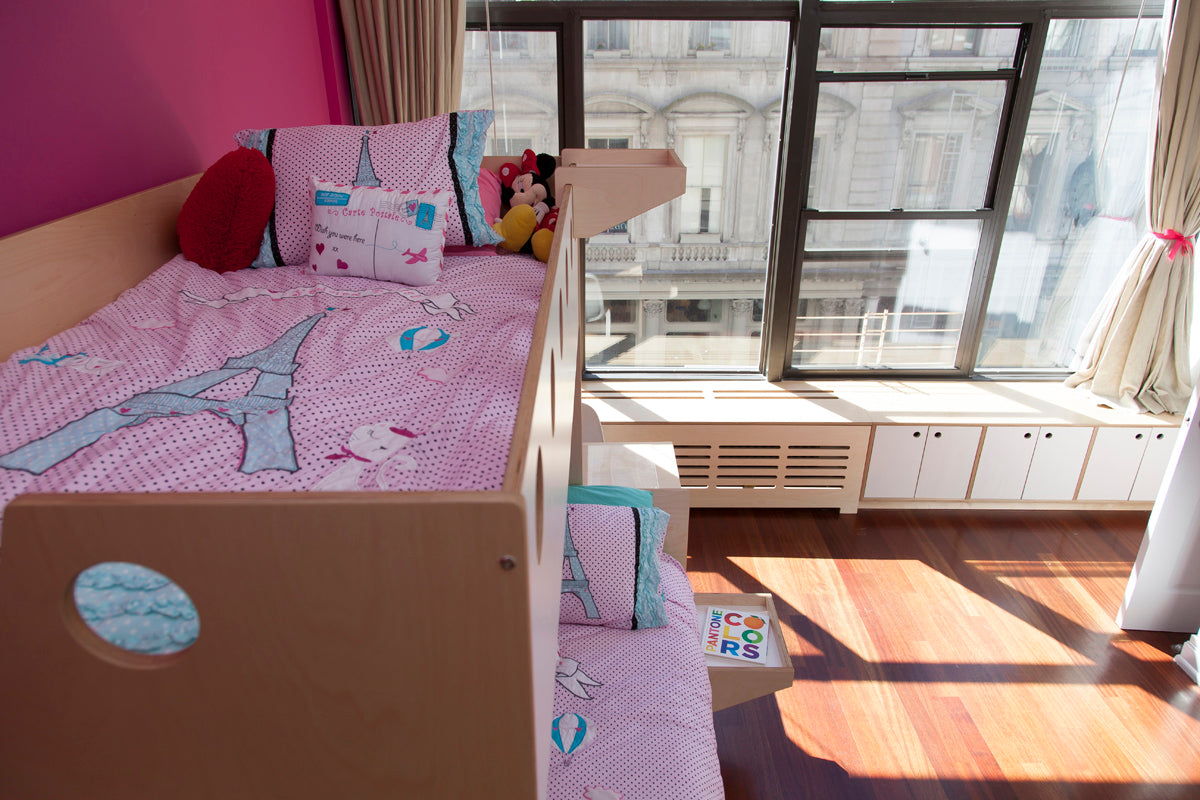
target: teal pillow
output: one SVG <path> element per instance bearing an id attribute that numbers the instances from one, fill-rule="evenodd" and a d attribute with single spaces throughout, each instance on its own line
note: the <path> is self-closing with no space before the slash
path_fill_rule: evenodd
<path id="1" fill-rule="evenodd" d="M 644 490 L 620 486 L 584 485 L 570 485 L 568 489 L 567 502 L 573 504 L 587 504 L 612 506 L 653 507 L 653 496 L 651 492 Z"/>

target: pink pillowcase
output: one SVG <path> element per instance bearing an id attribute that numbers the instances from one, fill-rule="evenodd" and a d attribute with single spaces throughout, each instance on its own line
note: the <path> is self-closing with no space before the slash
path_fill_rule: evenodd
<path id="1" fill-rule="evenodd" d="M 481 168 L 479 174 L 478 182 L 480 199 L 484 212 L 486 221 L 490 225 L 500 218 L 501 200 L 501 182 L 500 177 L 489 169 Z"/>
<path id="2" fill-rule="evenodd" d="M 621 629 L 644 629 L 667 625 L 666 609 L 660 591 L 659 556 L 670 515 L 660 509 L 573 503 L 568 505 L 568 518 L 559 623 L 595 625 Z"/>
<path id="3" fill-rule="evenodd" d="M 489 109 L 448 113 L 416 122 L 372 127 L 329 125 L 271 129 L 245 129 L 234 136 L 238 144 L 260 150 L 270 162 L 275 174 L 275 207 L 253 266 L 263 267 L 304 265 L 308 256 L 312 221 L 308 181 L 311 176 L 348 185 L 419 191 L 452 190 L 456 197 L 447 215 L 446 244 L 480 246 L 497 244 L 502 238 L 493 231 L 480 202 L 478 182 L 486 136 L 494 115 Z"/>

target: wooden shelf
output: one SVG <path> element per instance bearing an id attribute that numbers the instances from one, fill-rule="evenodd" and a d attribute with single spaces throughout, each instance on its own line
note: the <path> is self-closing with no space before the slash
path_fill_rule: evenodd
<path id="1" fill-rule="evenodd" d="M 562 151 L 560 163 L 554 174 L 555 188 L 573 185 L 574 223 L 573 234 L 578 237 L 594 236 L 683 194 L 685 190 L 686 169 L 674 151 L 669 149 L 590 150 L 569 148 Z"/>
<path id="2" fill-rule="evenodd" d="M 768 615 L 770 621 L 771 631 L 766 664 L 761 666 L 714 656 L 705 656 L 712 689 L 712 707 L 716 711 L 792 687 L 794 672 L 771 594 L 709 593 L 695 593 L 697 616 L 703 633 L 705 609 L 710 605 L 734 610 Z"/>
<path id="3" fill-rule="evenodd" d="M 681 488 L 672 442 L 585 442 L 583 446 L 584 484 L 624 486 L 653 491 L 655 506 L 667 512 L 672 517 L 662 550 L 686 567 L 688 522 L 690 511 L 690 497 L 687 491 Z"/>

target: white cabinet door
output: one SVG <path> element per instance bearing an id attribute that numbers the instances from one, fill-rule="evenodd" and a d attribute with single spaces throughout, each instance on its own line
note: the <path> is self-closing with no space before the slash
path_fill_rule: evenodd
<path id="1" fill-rule="evenodd" d="M 1164 478 L 1180 430 L 1176 428 L 1164 429 L 1157 428 L 1151 430 L 1139 470 L 1128 499 L 1132 501 L 1155 501 Z"/>
<path id="2" fill-rule="evenodd" d="M 915 498 L 942 499 L 965 499 L 982 432 L 980 427 L 947 426 L 943 427 L 930 426 L 915 491 Z"/>
<path id="3" fill-rule="evenodd" d="M 1098 429 L 1076 499 L 1091 501 L 1123 501 L 1128 499 L 1139 470 L 1152 431 L 1147 428 L 1132 428 L 1115 427 Z"/>
<path id="4" fill-rule="evenodd" d="M 924 426 L 879 425 L 875 427 L 874 438 L 863 496 L 867 498 L 913 498 L 920 469 L 928 428 Z"/>
<path id="5" fill-rule="evenodd" d="M 1070 500 L 1074 498 L 1077 486 L 1094 430 L 1089 427 L 1044 427 L 1039 430 L 1038 438 L 1022 495 L 1022 500 Z"/>
<path id="6" fill-rule="evenodd" d="M 971 493 L 972 499 L 997 500 L 1016 500 L 1021 498 L 1035 447 L 1038 441 L 1038 428 L 1030 428 L 1001 426 L 986 428 Z"/>

